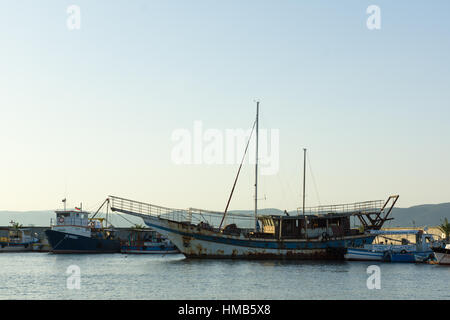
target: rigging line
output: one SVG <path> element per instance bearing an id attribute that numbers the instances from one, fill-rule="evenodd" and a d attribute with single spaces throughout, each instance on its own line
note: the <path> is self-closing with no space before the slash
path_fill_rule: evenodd
<path id="1" fill-rule="evenodd" d="M 60 245 L 63 240 L 67 239 L 68 235 L 67 234 L 53 247 L 53 251 L 54 250 Z"/>
<path id="2" fill-rule="evenodd" d="M 256 125 L 256 120 L 255 120 L 246 146 L 242 160 L 238 170 L 237 175 L 234 182 L 231 193 L 226 206 L 223 217 L 219 226 L 219 230 L 220 230 L 225 219 L 234 190 L 236 186 L 237 182 L 243 163 L 245 159 L 248 148 Z"/>
<path id="3" fill-rule="evenodd" d="M 120 214 L 116 214 L 121 217 L 132 225 L 134 225 L 136 224 L 132 222 Z"/>
<path id="4" fill-rule="evenodd" d="M 319 202 L 319 206 L 321 206 L 321 203 L 319 195 L 318 190 L 315 179 L 312 168 L 310 162 L 309 157 L 307 157 L 307 160 L 310 171 L 312 177 L 313 183 L 315 190 L 318 202 Z"/>

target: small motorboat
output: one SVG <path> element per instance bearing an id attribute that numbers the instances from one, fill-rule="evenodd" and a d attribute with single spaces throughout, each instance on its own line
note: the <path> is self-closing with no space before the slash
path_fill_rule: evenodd
<path id="1" fill-rule="evenodd" d="M 178 249 L 169 241 L 165 240 L 160 242 L 152 242 L 132 243 L 128 243 L 121 246 L 121 253 L 130 254 L 169 254 L 180 253 Z"/>
<path id="2" fill-rule="evenodd" d="M 403 244 L 399 245 L 387 244 L 366 244 L 362 247 L 352 247 L 347 249 L 347 253 L 343 256 L 347 260 L 373 261 L 396 262 L 407 262 L 411 263 L 418 262 L 425 262 L 433 258 L 433 251 L 430 244 L 434 242 L 433 236 L 430 234 L 426 234 L 421 230 L 395 230 L 391 231 L 377 230 L 371 230 L 369 233 L 382 236 L 389 235 L 397 235 L 412 234 L 416 236 L 416 244 Z"/>
<path id="3" fill-rule="evenodd" d="M 128 235 L 128 240 L 121 243 L 121 253 L 130 254 L 165 254 L 180 253 L 176 246 L 168 240 L 164 238 L 154 230 L 143 228 L 136 228 Z"/>

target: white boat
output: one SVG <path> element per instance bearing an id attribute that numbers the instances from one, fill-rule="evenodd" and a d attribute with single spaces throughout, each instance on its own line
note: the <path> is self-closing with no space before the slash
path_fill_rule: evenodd
<path id="1" fill-rule="evenodd" d="M 450 244 L 448 244 L 443 248 L 436 248 L 434 249 L 434 253 L 437 264 L 444 265 L 450 265 Z"/>
<path id="2" fill-rule="evenodd" d="M 398 235 L 403 235 L 412 234 L 416 236 L 416 240 L 415 244 L 390 245 L 386 244 L 366 244 L 360 247 L 351 247 L 347 249 L 347 253 L 343 256 L 346 260 L 375 261 L 398 262 L 424 262 L 434 257 L 431 245 L 434 241 L 433 236 L 429 234 L 425 234 L 420 230 L 394 230 L 390 231 L 378 230 L 371 230 L 370 233 L 377 236 Z"/>

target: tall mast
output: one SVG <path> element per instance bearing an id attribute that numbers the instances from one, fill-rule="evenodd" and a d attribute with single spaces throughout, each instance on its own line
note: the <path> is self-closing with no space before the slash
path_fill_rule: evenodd
<path id="1" fill-rule="evenodd" d="M 307 222 L 305 214 L 305 200 L 306 174 L 306 153 L 307 149 L 305 148 L 303 149 L 304 153 L 304 161 L 303 180 L 303 212 L 305 228 L 305 237 L 307 240 Z"/>
<path id="2" fill-rule="evenodd" d="M 303 182 L 303 215 L 305 215 L 305 195 L 306 177 L 306 153 L 307 149 L 305 148 L 303 149 L 304 153 L 304 159 Z"/>
<path id="3" fill-rule="evenodd" d="M 256 124 L 256 155 L 255 174 L 255 233 L 257 230 L 257 207 L 258 195 L 257 191 L 258 175 L 258 154 L 259 126 L 259 101 L 257 101 L 257 105 Z"/>

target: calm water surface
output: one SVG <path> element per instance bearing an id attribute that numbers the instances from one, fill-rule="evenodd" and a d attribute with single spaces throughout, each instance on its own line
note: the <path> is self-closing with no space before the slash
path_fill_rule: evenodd
<path id="1" fill-rule="evenodd" d="M 381 274 L 381 289 L 369 290 L 366 283 L 368 278 L 367 267 L 375 263 L 368 262 L 266 261 L 203 260 L 185 259 L 183 255 L 132 255 L 114 254 L 92 255 L 59 255 L 47 253 L 0 253 L 0 299 L 99 299 L 103 300 L 116 299 L 124 300 L 133 299 L 179 300 L 230 299 L 273 299 L 278 300 L 295 299 L 450 299 L 450 267 L 421 264 L 399 264 L 379 263 Z M 65 272 L 70 265 L 78 265 L 80 272 L 80 289 L 67 289 L 67 280 L 70 275 Z"/>

